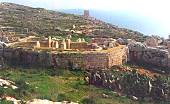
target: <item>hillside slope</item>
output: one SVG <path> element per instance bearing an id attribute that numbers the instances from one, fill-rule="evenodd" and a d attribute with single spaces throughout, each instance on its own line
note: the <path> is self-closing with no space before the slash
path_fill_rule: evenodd
<path id="1" fill-rule="evenodd" d="M 138 32 L 118 27 L 93 18 L 94 19 L 83 18 L 85 17 L 71 14 L 67 14 L 59 12 L 48 10 L 41 8 L 34 8 L 26 6 L 11 3 L 7 3 L 3 2 L 5 3 L 0 3 L 0 26 L 2 27 L 6 27 L 6 26 L 14 28 L 15 32 L 22 33 L 25 29 L 29 31 L 30 32 L 34 32 L 38 34 L 47 36 L 50 35 L 61 35 L 68 34 L 68 30 L 72 29 L 77 33 L 81 34 L 85 34 L 89 36 L 96 37 L 96 36 L 103 37 L 107 37 L 120 38 L 118 37 L 127 38 L 132 38 L 138 40 L 143 40 L 143 34 L 142 34 Z M 77 26 L 73 29 L 73 26 L 73 25 Z"/>

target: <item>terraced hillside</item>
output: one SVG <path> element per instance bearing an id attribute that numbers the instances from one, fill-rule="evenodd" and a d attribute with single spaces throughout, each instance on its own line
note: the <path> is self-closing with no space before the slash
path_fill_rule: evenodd
<path id="1" fill-rule="evenodd" d="M 16 31 L 14 32 L 23 33 L 25 30 L 29 32 L 34 32 L 38 34 L 47 36 L 48 35 L 64 35 L 69 33 L 70 31 L 68 30 L 74 30 L 76 34 L 85 34 L 89 36 L 95 37 L 97 36 L 119 38 L 119 37 L 128 38 L 133 38 L 137 40 L 143 40 L 144 36 L 141 33 L 134 31 L 118 27 L 104 22 L 99 20 L 94 19 L 84 18 L 83 16 L 79 16 L 71 14 L 67 14 L 50 10 L 48 10 L 41 8 L 34 8 L 26 6 L 10 3 L 0 3 L 0 26 L 3 27 L 7 27 L 5 26 L 11 27 Z M 75 25 L 75 28 L 73 29 L 73 25 Z"/>

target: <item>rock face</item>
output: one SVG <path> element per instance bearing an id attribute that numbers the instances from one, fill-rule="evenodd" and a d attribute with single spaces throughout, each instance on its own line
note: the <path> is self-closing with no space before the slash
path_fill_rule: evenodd
<path id="1" fill-rule="evenodd" d="M 153 64 L 151 65 L 158 66 L 168 68 L 170 68 L 170 55 L 168 51 L 166 50 L 164 50 L 156 48 L 148 47 L 145 45 L 141 43 L 138 42 L 134 43 L 136 42 L 132 43 L 128 45 L 129 49 L 129 60 L 132 62 L 136 62 L 148 64 Z"/>
<path id="2" fill-rule="evenodd" d="M 153 37 L 148 37 L 150 38 L 147 38 L 145 42 L 147 46 L 154 47 L 158 46 L 159 40 Z"/>
<path id="3" fill-rule="evenodd" d="M 143 44 L 139 42 L 130 42 L 132 43 L 128 44 L 128 47 L 130 51 L 144 51 L 146 49 L 146 45 Z"/>
<path id="4" fill-rule="evenodd" d="M 14 85 L 15 83 L 11 81 L 3 79 L 0 78 L 0 86 L 4 87 L 8 87 L 6 88 L 11 87 L 13 89 L 17 89 L 18 87 Z"/>

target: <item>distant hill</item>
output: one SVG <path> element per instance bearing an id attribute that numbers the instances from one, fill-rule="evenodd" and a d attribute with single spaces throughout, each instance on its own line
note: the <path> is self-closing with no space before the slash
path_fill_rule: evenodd
<path id="1" fill-rule="evenodd" d="M 140 33 L 139 32 L 123 28 L 119 28 L 119 27 L 93 18 L 88 19 L 78 15 L 68 14 L 60 12 L 53 11 L 51 10 L 47 10 L 43 8 L 34 8 L 26 6 L 10 3 L 5 3 L 5 2 L 0 4 L 0 26 L 7 26 L 15 28 L 15 32 L 22 33 L 24 29 L 28 29 L 29 32 L 34 32 L 40 35 L 46 35 L 44 36 L 53 35 L 63 35 L 68 34 L 68 30 L 73 30 L 79 34 L 82 34 L 87 35 L 91 37 L 107 37 L 120 38 L 118 37 L 125 38 L 131 38 L 142 41 L 144 36 Z M 73 29 L 73 25 L 77 26 Z"/>

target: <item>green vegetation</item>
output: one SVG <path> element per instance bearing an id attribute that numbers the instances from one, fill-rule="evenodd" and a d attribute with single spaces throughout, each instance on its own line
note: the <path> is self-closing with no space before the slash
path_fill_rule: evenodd
<path id="1" fill-rule="evenodd" d="M 6 99 L 2 99 L 1 101 L 0 99 L 0 104 L 13 104 L 13 102 L 5 100 Z"/>
<path id="2" fill-rule="evenodd" d="M 3 21 L 0 22 L 0 25 L 5 26 L 14 27 L 13 31 L 20 34 L 27 33 L 26 29 L 28 29 L 29 33 L 32 34 L 32 33 L 36 35 L 40 33 L 40 36 L 61 36 L 69 34 L 70 32 L 64 30 L 68 30 L 72 29 L 76 31 L 86 31 L 91 29 L 93 31 L 91 32 L 86 34 L 93 37 L 97 36 L 102 37 L 125 38 L 129 39 L 130 38 L 141 41 L 142 41 L 146 38 L 141 33 L 127 29 L 122 28 L 118 28 L 118 27 L 101 21 L 100 23 L 99 23 L 94 20 L 86 19 L 81 16 L 71 14 L 67 14 L 59 12 L 48 10 L 36 8 L 33 8 L 25 6 L 15 4 L 11 3 L 6 3 L 8 4 L 3 5 L 1 9 L 2 19 Z M 75 27 L 77 28 L 73 29 L 73 25 L 77 26 Z"/>
<path id="3" fill-rule="evenodd" d="M 86 42 L 90 42 L 91 40 L 91 38 L 90 37 L 83 34 L 78 34 L 80 35 L 76 34 L 72 34 L 71 37 L 72 37 L 71 40 L 75 42 L 76 40 L 80 38 L 84 38 Z M 59 39 L 64 39 L 68 36 L 66 35 L 54 35 L 56 36 L 51 36 L 56 38 Z"/>
<path id="4" fill-rule="evenodd" d="M 70 101 L 79 102 L 83 104 L 136 104 L 140 102 L 135 102 L 131 100 L 126 97 L 121 97 L 116 94 L 110 90 L 95 87 L 87 84 L 84 80 L 84 72 L 82 71 L 72 71 L 61 69 L 50 69 L 46 70 L 40 69 L 23 69 L 17 68 L 19 69 L 13 69 L 9 68 L 0 71 L 0 76 L 3 78 L 9 79 L 15 82 L 19 89 L 13 90 L 10 88 L 5 89 L 1 88 L 0 87 L 0 92 L 3 92 L 3 94 L 16 97 L 17 99 L 21 99 L 28 100 L 36 98 L 47 99 L 54 101 L 59 101 L 66 100 Z M 103 93 L 109 96 L 108 98 L 103 97 Z M 56 74 L 51 75 L 51 72 L 55 72 Z M 2 103 L 5 104 L 7 103 Z"/>
<path id="5" fill-rule="evenodd" d="M 91 40 L 91 38 L 85 35 L 80 35 L 74 34 L 76 35 L 72 35 L 72 40 L 75 41 L 80 38 L 84 38 L 86 42 L 90 42 Z"/>

